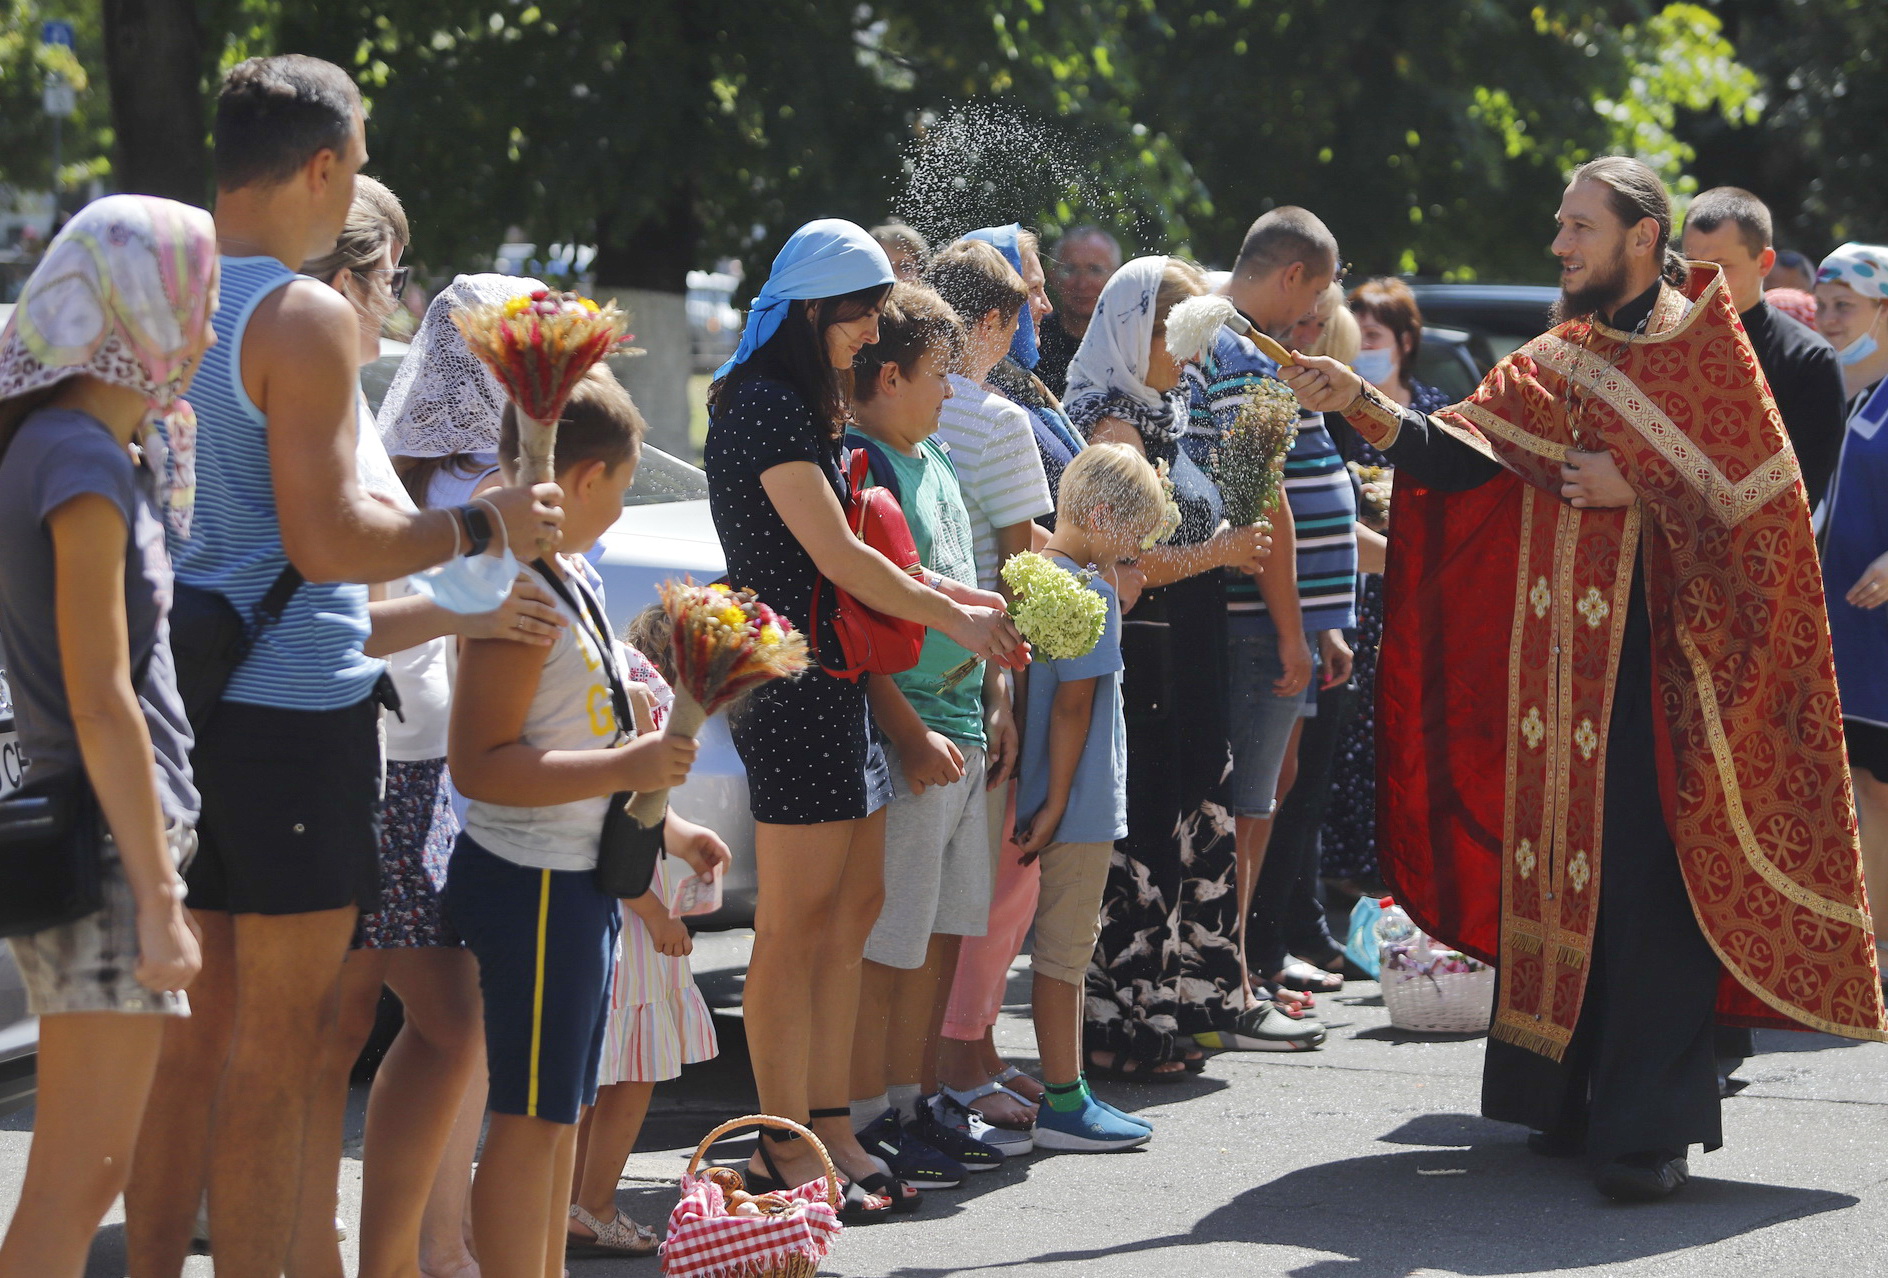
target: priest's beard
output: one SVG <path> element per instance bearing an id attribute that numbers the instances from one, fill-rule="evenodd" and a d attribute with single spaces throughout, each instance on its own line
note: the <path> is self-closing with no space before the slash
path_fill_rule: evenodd
<path id="1" fill-rule="evenodd" d="M 1562 288 L 1560 295 L 1550 309 L 1550 324 L 1556 326 L 1570 319 L 1613 310 L 1629 299 L 1624 296 L 1628 280 L 1628 260 L 1625 245 L 1621 241 L 1611 258 L 1600 264 L 1589 260 L 1586 270 L 1587 283 L 1576 289 Z"/>

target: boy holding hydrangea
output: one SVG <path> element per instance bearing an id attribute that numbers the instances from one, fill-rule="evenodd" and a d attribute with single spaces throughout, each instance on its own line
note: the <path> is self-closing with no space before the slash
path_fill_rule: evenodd
<path id="1" fill-rule="evenodd" d="M 1037 1149 L 1094 1153 L 1133 1148 L 1149 1141 L 1152 1126 L 1093 1097 L 1083 1077 L 1080 1054 L 1083 983 L 1099 931 L 1099 915 L 1115 840 L 1126 836 L 1126 734 L 1121 692 L 1121 598 L 1138 594 L 1137 556 L 1167 529 L 1168 498 L 1157 472 L 1130 447 L 1099 443 L 1079 453 L 1062 477 L 1056 527 L 1042 553 L 1107 602 L 1107 617 L 1100 639 L 1085 656 L 1063 659 L 1043 655 L 1041 644 L 1029 670 L 1017 799 L 1016 840 L 1027 860 L 1041 859 L 1041 889 L 1034 921 L 1033 1014 L 1046 1094 L 1036 1118 L 1034 1141 Z"/>

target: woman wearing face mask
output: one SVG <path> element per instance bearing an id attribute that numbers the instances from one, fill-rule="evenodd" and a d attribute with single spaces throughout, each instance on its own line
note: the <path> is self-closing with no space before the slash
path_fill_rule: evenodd
<path id="1" fill-rule="evenodd" d="M 1823 563 L 1830 628 L 1859 821 L 1866 884 L 1874 901 L 1888 896 L 1888 610 L 1888 488 L 1888 361 L 1888 247 L 1845 243 L 1822 262 L 1816 285 L 1818 329 L 1837 350 L 1850 396 L 1848 426 L 1823 515 Z"/>

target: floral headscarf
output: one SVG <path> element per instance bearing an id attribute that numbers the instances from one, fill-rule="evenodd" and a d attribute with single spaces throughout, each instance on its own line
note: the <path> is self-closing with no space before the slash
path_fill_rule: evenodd
<path id="1" fill-rule="evenodd" d="M 1137 258 L 1124 265 L 1104 287 L 1084 338 L 1070 365 L 1064 407 L 1073 424 L 1086 436 L 1103 417 L 1119 417 L 1135 426 L 1143 437 L 1152 442 L 1176 440 L 1185 433 L 1188 417 L 1184 382 L 1168 392 L 1156 391 L 1146 383 L 1160 286 L 1169 259 L 1163 254 Z"/>
<path id="2" fill-rule="evenodd" d="M 1816 277 L 1816 284 L 1833 282 L 1845 284 L 1862 296 L 1877 300 L 1888 300 L 1888 247 L 1849 242 L 1842 245 L 1823 259 Z"/>
<path id="3" fill-rule="evenodd" d="M 218 260 L 213 220 L 203 209 L 144 195 L 112 195 L 81 209 L 54 239 L 29 279 L 0 340 L 0 400 L 15 398 L 83 374 L 145 394 L 154 412 L 140 440 L 163 482 L 166 517 L 176 535 L 187 535 L 193 490 L 194 417 L 181 396 L 192 350 L 214 311 Z"/>

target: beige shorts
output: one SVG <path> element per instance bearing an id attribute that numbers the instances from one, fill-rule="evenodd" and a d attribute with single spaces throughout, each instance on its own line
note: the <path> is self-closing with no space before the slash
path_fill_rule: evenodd
<path id="1" fill-rule="evenodd" d="M 1041 888 L 1035 916 L 1032 972 L 1078 986 L 1083 984 L 1100 930 L 1100 912 L 1114 848 L 1112 843 L 1050 843 L 1040 854 Z"/>
<path id="2" fill-rule="evenodd" d="M 115 844 L 108 833 L 104 840 L 102 874 L 102 908 L 73 922 L 8 940 L 26 988 L 31 1014 L 43 1016 L 65 1013 L 110 1012 L 137 1014 L 189 1015 L 185 994 L 151 991 L 136 980 L 138 945 L 135 902 Z M 173 825 L 168 834 L 173 861 L 182 866 L 195 850 L 195 831 L 187 826 Z"/>

